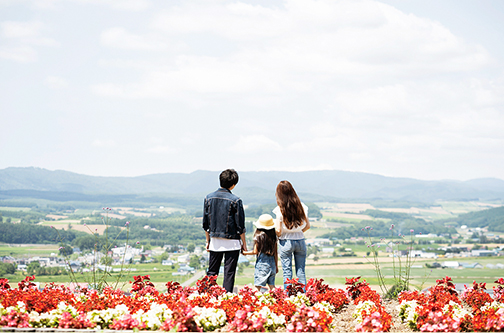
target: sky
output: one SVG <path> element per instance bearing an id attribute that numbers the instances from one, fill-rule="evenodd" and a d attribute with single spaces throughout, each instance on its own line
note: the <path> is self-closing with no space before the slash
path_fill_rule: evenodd
<path id="1" fill-rule="evenodd" d="M 428 180 L 465 180 L 490 177 L 504 178 L 504 0 L 267 0 L 249 1 L 203 0 L 199 1 L 137 0 L 0 0 L 0 168 L 30 166 L 98 176 L 135 176 L 158 173 L 204 170 L 270 171 L 343 170 Z"/>

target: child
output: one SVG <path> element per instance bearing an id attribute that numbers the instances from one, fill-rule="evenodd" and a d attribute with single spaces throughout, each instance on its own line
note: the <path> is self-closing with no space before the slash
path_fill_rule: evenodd
<path id="1" fill-rule="evenodd" d="M 275 276 L 278 271 L 277 237 L 276 235 L 274 222 L 272 216 L 268 214 L 262 214 L 255 223 L 256 229 L 254 236 L 254 249 L 251 251 L 242 251 L 243 255 L 257 255 L 254 277 L 254 284 L 259 291 L 267 284 L 270 290 L 275 288 Z"/>

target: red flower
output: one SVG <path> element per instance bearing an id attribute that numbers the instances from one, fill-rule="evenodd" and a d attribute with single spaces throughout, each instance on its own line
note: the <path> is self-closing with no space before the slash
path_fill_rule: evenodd
<path id="1" fill-rule="evenodd" d="M 305 289 L 304 291 L 305 285 L 301 283 L 300 283 L 298 278 L 293 278 L 295 279 L 286 279 L 285 283 L 286 285 L 286 291 L 289 297 L 290 296 L 294 296 L 298 294 L 299 293 L 304 293 Z"/>
<path id="2" fill-rule="evenodd" d="M 10 289 L 9 280 L 4 278 L 2 279 L 0 279 L 0 290 L 5 290 Z"/>
<path id="3" fill-rule="evenodd" d="M 36 288 L 36 284 L 31 281 L 35 280 L 35 275 L 31 276 L 26 276 L 26 278 L 19 282 L 18 285 L 19 289 L 21 290 L 25 290 L 29 289 Z"/>
<path id="4" fill-rule="evenodd" d="M 486 292 L 486 283 L 476 283 L 474 280 L 472 288 L 467 288 L 467 286 L 462 298 L 467 304 L 473 308 L 473 312 L 478 310 L 484 305 L 493 301 L 492 297 Z"/>

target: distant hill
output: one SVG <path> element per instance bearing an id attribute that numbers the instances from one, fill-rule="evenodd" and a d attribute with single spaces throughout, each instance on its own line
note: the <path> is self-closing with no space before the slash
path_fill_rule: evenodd
<path id="1" fill-rule="evenodd" d="M 270 171 L 268 172 L 239 172 L 240 178 L 239 184 L 234 192 L 242 197 L 259 202 L 274 202 L 274 192 L 279 180 L 290 180 L 304 200 L 369 199 L 397 200 L 417 202 L 432 202 L 436 200 L 501 200 L 504 196 L 504 180 L 489 178 L 461 181 L 444 180 L 440 181 L 425 181 L 409 178 L 397 178 L 359 172 L 337 171 L 316 171 L 294 172 Z M 171 197 L 201 198 L 207 193 L 217 188 L 219 172 L 209 171 L 197 171 L 190 173 L 174 173 L 156 174 L 134 177 L 101 177 L 84 175 L 60 170 L 53 171 L 32 167 L 23 168 L 12 167 L 0 170 L 0 200 L 16 197 L 31 197 L 62 201 L 66 198 L 82 201 L 98 201 L 104 199 L 103 195 L 110 195 L 127 200 L 133 200 L 136 195 L 149 196 L 161 194 Z"/>
<path id="2" fill-rule="evenodd" d="M 459 226 L 466 225 L 467 227 L 474 228 L 478 227 L 483 228 L 487 226 L 489 231 L 498 232 L 504 232 L 504 207 L 498 207 L 476 212 L 472 212 L 460 215 L 457 217 L 446 221 L 452 221 L 457 222 Z"/>

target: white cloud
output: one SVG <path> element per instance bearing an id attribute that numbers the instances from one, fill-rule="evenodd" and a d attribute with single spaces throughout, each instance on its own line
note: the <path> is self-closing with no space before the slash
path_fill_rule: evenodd
<path id="1" fill-rule="evenodd" d="M 147 149 L 147 152 L 157 154 L 172 154 L 177 152 L 177 150 L 168 145 L 157 145 Z"/>
<path id="2" fill-rule="evenodd" d="M 45 81 L 45 83 L 49 88 L 57 90 L 58 89 L 66 88 L 68 85 L 68 81 L 65 79 L 61 77 L 55 76 L 48 76 Z"/>
<path id="3" fill-rule="evenodd" d="M 108 148 L 112 148 L 116 146 L 116 142 L 114 140 L 110 139 L 106 140 L 96 139 L 92 142 L 92 146 L 99 147 Z"/>
<path id="4" fill-rule="evenodd" d="M 144 74 L 142 81 L 138 83 L 122 84 L 107 83 L 94 85 L 91 90 L 101 95 L 129 98 L 163 98 L 170 99 L 184 96 L 182 92 L 203 94 L 212 93 L 235 93 L 257 91 L 276 92 L 279 86 L 274 82 L 263 81 L 268 74 L 252 67 L 246 63 L 222 61 L 216 58 L 210 57 L 182 56 L 175 60 L 175 66 L 164 65 Z"/>
<path id="5" fill-rule="evenodd" d="M 58 103 L 72 103 L 82 112 L 99 116 L 113 126 L 97 125 L 96 133 L 107 133 L 128 143 L 128 158 L 138 156 L 135 170 L 142 170 L 144 161 L 150 161 L 149 168 L 168 168 L 172 171 L 218 168 L 224 163 L 260 170 L 302 170 L 322 168 L 367 171 L 408 176 L 449 174 L 459 178 L 465 172 L 465 164 L 478 171 L 478 163 L 501 174 L 497 165 L 503 163 L 504 87 L 502 65 L 485 48 L 454 33 L 440 22 L 410 14 L 374 0 L 291 0 L 268 2 L 213 0 L 179 1 L 41 0 L 40 6 L 55 10 L 42 10 L 36 1 L 25 0 L 18 17 L 36 17 L 33 21 L 16 21 L 12 16 L 0 24 L 0 61 L 30 62 L 36 80 L 55 90 L 67 87 L 71 77 L 72 93 Z M 119 149 L 90 149 L 96 153 L 113 151 L 120 156 L 127 150 L 112 140 L 96 139 L 87 131 L 84 136 L 72 133 L 72 140 L 86 140 L 80 146 L 115 147 Z M 34 87 L 16 67 L 6 65 L 16 91 Z M 208 147 L 217 147 L 222 141 L 234 144 L 226 161 L 217 160 Z M 89 27 L 75 38 L 73 23 Z M 177 163 L 161 163 L 171 159 L 170 154 L 177 154 Z M 59 46 L 58 50 L 41 50 L 43 46 Z M 6 96 L 9 105 L 16 105 L 15 101 Z"/>
<path id="6" fill-rule="evenodd" d="M 281 151 L 282 149 L 281 145 L 273 140 L 269 138 L 264 135 L 250 135 L 246 136 L 240 136 L 237 143 L 230 147 L 229 151 L 236 153 L 246 154 L 251 153 L 260 153 L 276 151 Z"/>
<path id="7" fill-rule="evenodd" d="M 143 11 L 151 6 L 151 1 L 147 0 L 59 0 L 62 1 L 70 1 L 79 2 L 84 4 L 88 4 L 104 6 L 108 6 L 115 9 L 130 11 Z"/>
<path id="8" fill-rule="evenodd" d="M 330 170 L 334 170 L 334 168 L 329 164 L 322 163 L 324 164 L 314 165 L 301 165 L 295 166 L 289 165 L 285 165 L 280 168 L 270 168 L 272 167 L 261 168 L 254 170 L 249 170 L 252 171 L 283 171 L 294 172 L 313 171 Z"/>
<path id="9" fill-rule="evenodd" d="M 111 47 L 125 49 L 129 49 L 136 50 L 134 49 L 145 50 L 160 50 L 168 48 L 166 42 L 162 40 L 158 37 L 149 35 L 145 36 L 128 33 L 124 28 L 119 27 L 115 27 L 107 30 L 102 33 L 100 39 L 102 44 L 106 46 Z"/>
<path id="10" fill-rule="evenodd" d="M 2 36 L 6 38 L 21 38 L 34 37 L 38 36 L 40 32 L 43 27 L 42 23 L 37 21 L 31 22 L 3 21 L 1 25 Z"/>
<path id="11" fill-rule="evenodd" d="M 26 63 L 33 62 L 37 60 L 37 52 L 32 47 L 28 46 L 0 46 L 0 58 L 11 60 L 21 63 Z"/>
<path id="12" fill-rule="evenodd" d="M 173 56 L 169 54 L 152 69 L 144 72 L 140 81 L 135 83 L 101 83 L 107 85 L 118 85 L 117 89 L 97 89 L 103 93 L 122 91 L 121 97 L 136 98 L 148 98 L 153 97 L 170 99 L 184 91 L 200 93 L 226 93 L 249 92 L 276 93 L 310 92 L 320 85 L 328 85 L 338 90 L 339 86 L 338 79 L 375 85 L 379 82 L 392 86 L 400 79 L 438 75 L 448 72 L 464 72 L 477 69 L 490 63 L 491 59 L 485 49 L 477 45 L 470 45 L 454 35 L 439 23 L 401 12 L 391 6 L 374 1 L 301 1 L 291 0 L 285 2 L 285 6 L 270 8 L 242 3 L 215 2 L 183 3 L 157 14 L 150 28 L 155 31 L 146 35 L 132 33 L 120 28 L 109 29 L 102 36 L 102 42 L 106 45 L 125 48 L 161 50 L 165 44 L 154 32 L 168 35 L 172 39 L 189 43 L 194 38 L 216 39 L 211 49 L 226 50 L 218 57 L 195 53 L 195 49 L 190 47 Z"/>
<path id="13" fill-rule="evenodd" d="M 0 58 L 12 60 L 23 63 L 35 62 L 38 58 L 37 46 L 59 46 L 59 43 L 53 39 L 41 36 L 41 33 L 44 28 L 44 24 L 39 21 L 30 21 L 26 22 L 20 21 L 5 21 L 0 24 L 0 26 L 2 41 L 2 45 L 0 48 Z"/>

